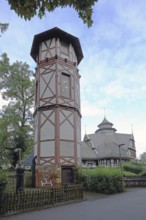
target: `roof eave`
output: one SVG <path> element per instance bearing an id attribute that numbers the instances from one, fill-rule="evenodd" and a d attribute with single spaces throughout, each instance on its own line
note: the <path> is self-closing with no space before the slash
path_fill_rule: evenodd
<path id="1" fill-rule="evenodd" d="M 80 63 L 83 58 L 83 54 L 79 39 L 76 37 L 56 27 L 49 30 L 38 34 L 34 36 L 33 42 L 30 54 L 34 60 L 35 62 L 36 60 L 36 54 L 38 54 L 39 48 L 39 44 L 44 41 L 54 37 L 58 37 L 58 38 L 62 39 L 62 40 L 72 44 L 74 46 L 77 57 L 78 64 Z"/>

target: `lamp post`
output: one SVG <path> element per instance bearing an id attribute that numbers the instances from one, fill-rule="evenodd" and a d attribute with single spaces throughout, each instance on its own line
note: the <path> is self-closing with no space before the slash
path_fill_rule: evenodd
<path id="1" fill-rule="evenodd" d="M 16 152 L 18 152 L 18 166 L 16 170 L 16 192 L 23 191 L 24 189 L 24 168 L 22 166 L 22 152 L 21 148 L 17 148 L 13 151 Z"/>
<path id="2" fill-rule="evenodd" d="M 122 192 L 124 190 L 123 177 L 123 172 L 121 160 L 121 146 L 125 145 L 124 144 L 120 144 L 118 145 L 119 147 L 119 157 L 120 163 L 119 161 L 120 165 L 120 168 L 122 181 Z"/>
<path id="3" fill-rule="evenodd" d="M 122 175 L 122 170 L 121 157 L 121 146 L 126 145 L 124 144 L 120 144 L 118 145 L 119 147 L 119 159 L 120 163 L 119 161 L 120 165 L 121 173 Z"/>
<path id="4" fill-rule="evenodd" d="M 120 164 L 120 168 L 122 179 L 122 187 L 124 190 L 123 177 L 123 172 L 121 160 L 121 146 L 126 145 L 124 144 L 120 144 L 118 145 L 119 147 L 119 154 Z"/>

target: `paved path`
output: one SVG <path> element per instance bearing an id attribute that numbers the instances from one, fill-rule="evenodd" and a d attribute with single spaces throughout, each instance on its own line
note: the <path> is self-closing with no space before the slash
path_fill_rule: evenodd
<path id="1" fill-rule="evenodd" d="M 146 220 L 146 188 L 136 188 L 134 189 L 130 189 L 126 192 L 118 194 L 107 196 L 91 197 L 87 200 L 79 203 L 71 204 L 63 206 L 42 210 L 40 211 L 30 212 L 23 214 L 6 217 L 1 218 L 1 220 Z"/>

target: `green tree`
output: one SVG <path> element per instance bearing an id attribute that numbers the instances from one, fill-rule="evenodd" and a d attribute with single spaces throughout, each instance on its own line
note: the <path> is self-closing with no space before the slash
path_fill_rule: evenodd
<path id="1" fill-rule="evenodd" d="M 91 26 L 93 22 L 92 19 L 93 8 L 94 4 L 99 0 L 61 0 L 63 1 L 57 0 L 22 0 L 8 0 L 8 2 L 10 6 L 17 14 L 25 19 L 29 19 L 30 20 L 33 16 L 38 15 L 41 19 L 45 14 L 45 12 L 46 10 L 50 12 L 54 11 L 57 7 L 61 7 L 63 8 L 68 6 L 74 8 L 77 12 L 79 16 L 83 21 L 85 23 L 90 27 Z"/>
<path id="2" fill-rule="evenodd" d="M 6 124 L 8 123 L 3 119 L 5 118 L 0 118 L 0 167 L 2 167 L 4 163 L 4 159 L 3 159 L 5 155 L 5 151 L 6 147 L 8 147 L 7 141 L 8 137 L 8 134 Z"/>
<path id="3" fill-rule="evenodd" d="M 8 105 L 3 107 L 0 116 L 0 122 L 1 135 L 2 133 L 1 139 L 6 140 L 1 143 L 1 149 L 9 149 L 9 150 L 14 167 L 18 159 L 18 153 L 14 153 L 15 148 L 20 148 L 24 152 L 32 148 L 32 144 L 33 140 L 32 136 L 33 130 L 33 118 L 32 111 L 34 95 L 34 86 L 33 71 L 29 70 L 29 65 L 25 63 L 17 61 L 11 65 L 8 58 L 7 54 L 2 54 L 0 62 L 0 81 L 1 79 L 0 88 L 3 99 L 8 100 Z"/>

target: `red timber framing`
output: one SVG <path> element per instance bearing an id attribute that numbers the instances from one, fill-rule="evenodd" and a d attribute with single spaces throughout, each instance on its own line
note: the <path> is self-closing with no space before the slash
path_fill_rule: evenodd
<path id="1" fill-rule="evenodd" d="M 43 176 L 44 170 L 48 170 L 47 173 L 54 172 L 57 177 L 55 182 L 61 184 L 61 167 L 74 167 L 80 160 L 81 125 L 80 100 L 80 76 L 78 72 L 77 66 L 83 57 L 82 52 L 78 38 L 75 37 L 57 28 L 44 32 L 35 36 L 31 51 L 32 58 L 37 62 L 37 66 L 35 76 L 36 81 L 35 104 L 35 110 L 34 114 L 35 122 L 35 146 L 34 150 L 36 158 L 36 173 L 37 185 L 38 187 Z"/>

